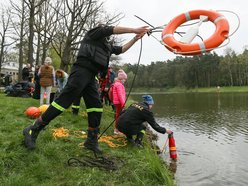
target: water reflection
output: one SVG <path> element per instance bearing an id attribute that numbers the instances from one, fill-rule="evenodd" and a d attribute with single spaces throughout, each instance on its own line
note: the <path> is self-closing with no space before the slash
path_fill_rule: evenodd
<path id="1" fill-rule="evenodd" d="M 153 95 L 155 102 L 153 110 L 155 114 L 158 123 L 173 130 L 178 152 L 178 160 L 176 163 L 170 161 L 168 150 L 164 155 L 165 160 L 167 161 L 174 171 L 177 184 L 182 186 L 193 185 L 248 185 L 248 181 L 246 177 L 248 172 L 248 162 L 247 158 L 248 148 L 248 94 L 244 93 L 239 93 L 233 94 L 229 93 L 225 94 L 215 94 L 197 93 L 199 94 L 173 94 Z M 161 146 L 165 143 L 165 135 L 159 135 L 160 139 L 157 143 Z M 132 95 L 133 99 L 139 101 L 141 96 L 139 95 Z"/>

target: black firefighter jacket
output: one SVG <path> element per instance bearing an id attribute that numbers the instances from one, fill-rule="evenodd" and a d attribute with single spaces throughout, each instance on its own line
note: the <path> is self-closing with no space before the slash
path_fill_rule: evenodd
<path id="1" fill-rule="evenodd" d="M 134 103 L 129 106 L 127 110 L 123 111 L 120 116 L 118 122 L 118 126 L 124 130 L 125 131 L 134 130 L 137 128 L 141 128 L 144 122 L 148 122 L 152 128 L 158 132 L 163 134 L 166 133 L 166 129 L 158 124 L 156 122 L 153 114 L 150 110 L 148 104 L 144 102 L 140 102 L 142 103 Z"/>

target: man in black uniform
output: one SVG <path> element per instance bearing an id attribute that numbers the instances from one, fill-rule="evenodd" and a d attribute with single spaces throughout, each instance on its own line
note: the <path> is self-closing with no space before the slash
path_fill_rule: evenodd
<path id="1" fill-rule="evenodd" d="M 103 110 L 99 95 L 97 88 L 97 84 L 95 80 L 96 75 L 100 72 L 107 71 L 110 57 L 113 53 L 117 55 L 126 52 L 137 40 L 141 38 L 149 31 L 148 27 L 132 28 L 116 26 L 100 25 L 87 32 L 81 44 L 76 62 L 73 64 L 67 84 L 59 96 L 59 97 L 54 100 L 44 114 L 34 122 L 34 124 L 27 127 L 23 130 L 24 140 L 25 146 L 29 149 L 34 149 L 37 137 L 39 133 L 49 122 L 55 118 L 71 105 L 74 99 L 79 97 L 83 97 L 87 109 L 88 117 L 88 131 L 87 138 L 84 144 L 85 148 L 92 150 L 97 153 L 102 153 L 98 145 L 98 136 L 101 117 Z M 134 33 L 136 34 L 134 38 L 122 46 L 114 46 L 108 41 L 110 35 L 117 34 L 123 34 L 125 33 Z"/>
<path id="2" fill-rule="evenodd" d="M 143 97 L 142 95 L 143 101 L 143 102 L 138 103 L 134 103 L 129 106 L 128 109 L 124 110 L 121 114 L 118 121 L 119 121 L 117 125 L 118 130 L 126 135 L 128 141 L 135 145 L 135 146 L 142 147 L 142 140 L 145 133 L 146 127 L 143 122 L 148 122 L 151 126 L 152 128 L 158 132 L 163 134 L 168 133 L 166 134 L 170 134 L 173 132 L 169 129 L 165 129 L 164 127 L 159 126 L 156 122 L 154 118 L 153 114 L 150 110 L 152 107 L 154 103 L 152 96 L 148 95 L 144 95 Z M 137 135 L 136 139 L 134 140 L 132 136 Z"/>

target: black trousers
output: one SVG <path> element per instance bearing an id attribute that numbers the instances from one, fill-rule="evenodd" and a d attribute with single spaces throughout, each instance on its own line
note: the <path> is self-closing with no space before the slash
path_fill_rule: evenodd
<path id="1" fill-rule="evenodd" d="M 89 127 L 95 128 L 99 126 L 100 124 L 101 117 L 102 113 L 102 104 L 100 100 L 100 98 L 97 87 L 98 82 L 96 81 L 95 76 L 96 74 L 85 68 L 78 66 L 73 66 L 72 69 L 71 73 L 68 79 L 68 81 L 65 87 L 62 91 L 61 93 L 54 101 L 48 109 L 47 112 L 45 112 L 42 117 L 43 120 L 49 122 L 58 115 L 65 109 L 69 108 L 73 101 L 77 98 L 83 97 L 87 109 L 88 117 L 88 123 Z M 48 111 L 49 111 L 51 112 L 49 114 Z M 49 108 L 52 107 L 54 108 Z"/>
<path id="2" fill-rule="evenodd" d="M 121 125 L 118 125 L 117 123 L 117 129 L 121 132 L 125 134 L 127 136 L 137 135 L 139 133 L 141 132 L 139 131 L 146 130 L 146 126 L 142 123 L 139 125 L 129 125 L 127 124 L 124 129 Z"/>

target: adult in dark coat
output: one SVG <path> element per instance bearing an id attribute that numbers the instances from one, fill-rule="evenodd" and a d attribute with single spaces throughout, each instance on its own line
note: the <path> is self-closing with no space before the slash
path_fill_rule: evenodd
<path id="1" fill-rule="evenodd" d="M 31 66 L 32 65 L 28 64 L 22 69 L 22 80 L 25 81 L 30 81 L 31 72 L 32 70 L 31 71 Z"/>
<path id="2" fill-rule="evenodd" d="M 38 74 L 40 66 L 38 64 L 35 68 L 34 77 L 35 89 L 33 93 L 33 98 L 36 99 L 40 99 L 40 79 Z"/>

